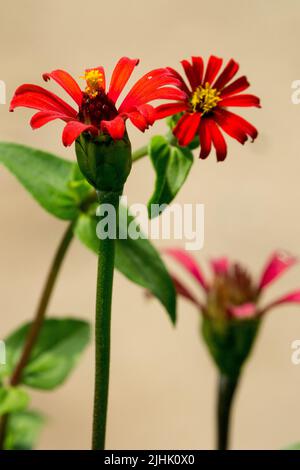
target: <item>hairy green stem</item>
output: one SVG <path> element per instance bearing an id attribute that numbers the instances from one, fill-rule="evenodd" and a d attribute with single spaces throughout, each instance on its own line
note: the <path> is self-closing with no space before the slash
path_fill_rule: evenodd
<path id="1" fill-rule="evenodd" d="M 110 354 L 111 312 L 115 250 L 115 240 L 109 236 L 106 238 L 99 238 L 99 245 L 98 271 L 97 284 L 96 309 L 95 344 L 95 379 L 94 402 L 93 429 L 92 450 L 103 450 L 105 446 L 106 427 L 109 385 Z M 114 208 L 117 214 L 121 193 L 109 192 L 98 192 L 98 196 L 101 210 L 101 204 L 111 204 Z"/>
<path id="2" fill-rule="evenodd" d="M 30 327 L 18 362 L 10 378 L 9 382 L 11 386 L 17 386 L 21 380 L 23 371 L 28 362 L 32 351 L 35 345 L 42 327 L 46 313 L 55 283 L 67 251 L 73 238 L 73 223 L 70 223 L 67 228 L 59 244 L 51 265 L 49 271 L 37 308 L 35 315 Z M 0 449 L 3 449 L 8 420 L 8 415 L 4 415 L 0 421 Z"/>
<path id="3" fill-rule="evenodd" d="M 230 424 L 231 413 L 233 401 L 236 390 L 238 383 L 238 377 L 232 378 L 228 376 L 221 373 L 219 377 L 217 400 L 217 450 L 227 450 L 229 446 Z"/>

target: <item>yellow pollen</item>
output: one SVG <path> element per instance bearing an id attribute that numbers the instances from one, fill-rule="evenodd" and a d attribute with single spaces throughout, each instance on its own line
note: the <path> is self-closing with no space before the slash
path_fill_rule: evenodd
<path id="1" fill-rule="evenodd" d="M 100 88 L 103 88 L 104 80 L 103 74 L 98 70 L 96 69 L 91 69 L 93 70 L 86 71 L 84 76 L 80 77 L 81 78 L 85 80 L 87 85 L 85 89 L 85 91 L 91 98 L 95 98 L 99 92 Z"/>
<path id="2" fill-rule="evenodd" d="M 203 115 L 208 112 L 215 107 L 216 107 L 221 98 L 219 97 L 220 93 L 216 88 L 212 88 L 207 81 L 204 88 L 202 85 L 198 86 L 192 95 L 190 102 L 192 112 L 200 111 Z"/>

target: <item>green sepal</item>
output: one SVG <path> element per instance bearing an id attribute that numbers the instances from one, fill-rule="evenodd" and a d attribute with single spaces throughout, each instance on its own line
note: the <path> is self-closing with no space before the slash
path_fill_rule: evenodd
<path id="1" fill-rule="evenodd" d="M 82 133 L 78 138 L 75 146 L 77 159 L 80 170 L 89 183 L 98 191 L 121 192 L 130 172 L 132 163 L 131 150 L 131 145 L 126 133 L 122 140 L 113 140 L 111 137 L 104 135 L 97 137 L 93 137 L 86 133 Z"/>
<path id="2" fill-rule="evenodd" d="M 239 376 L 241 368 L 248 357 L 250 353 L 260 326 L 260 319 L 227 320 L 221 319 L 214 319 L 204 316 L 202 320 L 202 333 L 207 346 L 212 357 L 220 372 L 231 378 L 235 378 Z"/>

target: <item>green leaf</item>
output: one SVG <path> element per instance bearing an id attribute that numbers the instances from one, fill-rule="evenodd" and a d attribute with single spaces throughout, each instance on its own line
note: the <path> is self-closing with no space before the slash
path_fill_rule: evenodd
<path id="1" fill-rule="evenodd" d="M 51 318 L 45 320 L 35 346 L 34 347 L 30 359 L 23 372 L 21 382 L 25 385 L 35 388 L 49 390 L 53 389 L 65 381 L 78 361 L 80 355 L 88 343 L 90 336 L 90 328 L 88 323 L 81 320 L 69 318 Z M 29 322 L 18 329 L 5 340 L 6 345 L 7 363 L 7 372 L 12 372 L 20 356 L 30 324 Z"/>
<path id="2" fill-rule="evenodd" d="M 173 323 L 175 323 L 176 317 L 176 295 L 173 283 L 158 252 L 148 239 L 140 237 L 136 240 L 128 237 L 127 239 L 116 239 L 116 254 L 115 267 L 131 281 L 143 287 L 152 293 L 162 304 L 166 309 Z M 75 227 L 75 234 L 88 248 L 97 253 L 99 241 L 96 234 L 96 227 L 99 220 L 94 216 L 86 214 L 82 214 L 79 218 Z M 119 232 L 127 232 L 127 224 L 134 224 L 136 231 L 140 230 L 133 217 L 128 213 L 127 208 L 121 206 L 120 209 L 122 221 L 128 220 L 126 227 L 121 227 Z"/>
<path id="3" fill-rule="evenodd" d="M 35 447 L 37 439 L 44 424 L 45 420 L 44 416 L 36 411 L 28 410 L 26 411 L 12 413 L 9 418 L 6 436 L 4 446 L 5 450 L 31 450 Z"/>
<path id="4" fill-rule="evenodd" d="M 0 161 L 19 181 L 41 206 L 53 215 L 61 219 L 72 220 L 78 216 L 80 202 L 87 196 L 90 191 L 90 186 L 86 183 L 78 169 L 77 164 L 68 161 L 46 152 L 17 144 L 0 142 Z"/>
<path id="5" fill-rule="evenodd" d="M 9 387 L 7 388 L 0 388 L 0 416 L 4 414 L 22 410 L 27 406 L 29 402 L 29 398 L 26 392 L 22 389 L 18 387 Z"/>
<path id="6" fill-rule="evenodd" d="M 151 211 L 151 204 L 161 205 L 165 204 L 167 205 L 171 203 L 184 183 L 188 175 L 193 163 L 193 155 L 190 149 L 186 147 L 181 147 L 170 144 L 166 138 L 162 136 L 154 136 L 151 140 L 149 146 L 149 155 L 153 164 L 156 174 L 156 179 L 154 192 L 148 203 L 148 207 L 149 217 L 156 217 L 160 213 Z"/>

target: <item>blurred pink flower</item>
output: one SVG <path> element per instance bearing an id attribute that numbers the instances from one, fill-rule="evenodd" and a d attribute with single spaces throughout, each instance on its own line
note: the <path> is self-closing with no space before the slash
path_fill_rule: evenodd
<path id="1" fill-rule="evenodd" d="M 279 305 L 290 303 L 300 303 L 300 289 L 293 291 L 274 300 L 264 306 L 260 306 L 260 298 L 262 293 L 269 285 L 283 274 L 298 261 L 296 258 L 284 252 L 274 252 L 266 264 L 258 281 L 254 281 L 247 271 L 241 264 L 232 262 L 225 257 L 210 260 L 212 275 L 210 279 L 206 279 L 200 267 L 192 255 L 182 249 L 172 248 L 163 251 L 175 260 L 196 280 L 204 294 L 204 298 L 202 301 L 198 300 L 186 285 L 176 277 L 173 276 L 175 286 L 178 294 L 193 302 L 200 309 L 204 316 L 211 318 L 236 319 L 240 320 L 260 317 L 271 309 Z"/>

